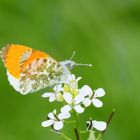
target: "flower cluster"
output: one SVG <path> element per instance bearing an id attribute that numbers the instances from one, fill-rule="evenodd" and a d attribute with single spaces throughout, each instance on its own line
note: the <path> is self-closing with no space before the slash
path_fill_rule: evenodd
<path id="1" fill-rule="evenodd" d="M 104 96 L 105 94 L 105 93 L 104 89 L 100 88 L 99 88 L 96 90 L 92 90 L 89 85 L 84 85 L 83 87 L 79 89 L 78 87 L 78 83 L 81 78 L 81 77 L 76 78 L 75 75 L 71 74 L 69 74 L 64 84 L 62 84 L 54 86 L 53 91 L 54 92 L 47 92 L 42 95 L 43 98 L 49 98 L 50 103 L 51 102 L 56 101 L 63 102 L 64 106 L 60 109 L 60 113 L 57 114 L 56 110 L 48 114 L 48 117 L 46 121 L 42 122 L 42 126 L 44 127 L 48 127 L 50 126 L 56 131 L 58 131 L 62 129 L 64 125 L 64 122 L 65 120 L 70 118 L 72 114 L 73 111 L 77 113 L 78 114 L 83 113 L 86 107 L 88 107 L 91 105 L 92 105 L 99 108 L 103 106 L 103 104 L 101 100 L 99 100 L 99 98 Z M 95 128 L 100 131 L 101 131 L 105 130 L 107 125 L 106 124 L 105 122 L 93 120 L 89 120 L 88 122 L 87 120 L 87 129 L 90 130 L 93 128 Z"/>

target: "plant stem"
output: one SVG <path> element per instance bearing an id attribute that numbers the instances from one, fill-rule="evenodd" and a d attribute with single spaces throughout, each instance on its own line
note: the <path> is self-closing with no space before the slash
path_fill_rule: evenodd
<path id="1" fill-rule="evenodd" d="M 75 111 L 76 123 L 76 128 L 74 128 L 74 131 L 76 136 L 76 140 L 80 140 L 80 134 L 79 121 L 79 116 Z"/>
<path id="2" fill-rule="evenodd" d="M 83 134 L 88 132 L 90 131 L 84 130 L 79 132 L 81 133 L 79 134 Z"/>
<path id="3" fill-rule="evenodd" d="M 115 109 L 114 108 L 110 115 L 107 122 L 107 128 L 110 123 L 115 113 Z M 101 132 L 98 136 L 96 140 L 101 140 L 101 139 L 103 135 L 106 131 L 106 128 L 105 130 Z"/>
<path id="4" fill-rule="evenodd" d="M 79 116 L 76 112 L 76 126 L 79 132 Z"/>
<path id="5" fill-rule="evenodd" d="M 97 138 L 96 140 L 101 140 L 102 136 L 102 134 L 100 133 Z"/>
<path id="6" fill-rule="evenodd" d="M 74 130 L 76 137 L 77 140 L 80 140 L 80 136 L 77 128 L 74 128 Z"/>
<path id="7" fill-rule="evenodd" d="M 63 133 L 60 133 L 60 136 L 66 140 L 73 140 L 67 136 Z"/>
<path id="8" fill-rule="evenodd" d="M 51 129 L 50 131 L 55 133 L 58 134 L 58 135 L 66 140 L 73 140 L 67 136 L 63 133 L 58 132 Z"/>

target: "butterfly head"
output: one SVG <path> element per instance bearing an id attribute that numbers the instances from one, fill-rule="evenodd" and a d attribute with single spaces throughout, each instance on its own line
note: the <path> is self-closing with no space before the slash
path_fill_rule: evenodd
<path id="1" fill-rule="evenodd" d="M 75 51 L 74 51 L 70 59 L 68 60 L 62 61 L 59 63 L 63 66 L 65 66 L 70 70 L 72 70 L 74 67 L 79 66 L 83 66 L 92 67 L 92 64 L 87 64 L 77 63 L 74 61 L 72 61 L 72 60 L 75 55 Z"/>
<path id="2" fill-rule="evenodd" d="M 65 60 L 67 61 L 62 61 L 59 63 L 63 66 L 65 66 L 70 70 L 72 70 L 74 67 L 79 66 L 83 66 L 92 67 L 92 64 L 86 64 L 76 63 L 75 61 L 69 60 Z"/>

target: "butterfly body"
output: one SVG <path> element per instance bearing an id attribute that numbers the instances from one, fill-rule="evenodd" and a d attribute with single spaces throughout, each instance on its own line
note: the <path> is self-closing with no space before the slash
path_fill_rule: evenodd
<path id="1" fill-rule="evenodd" d="M 53 86 L 57 84 L 63 83 L 66 79 L 67 75 L 70 73 L 70 69 L 66 66 L 65 62 L 58 62 L 46 53 L 32 49 L 32 48 L 21 45 L 17 45 L 11 44 L 12 45 L 8 45 L 2 49 L 1 53 L 1 57 L 7 70 L 8 79 L 10 83 L 14 88 L 14 89 L 22 94 L 26 94 L 32 92 L 34 92 L 47 87 Z"/>

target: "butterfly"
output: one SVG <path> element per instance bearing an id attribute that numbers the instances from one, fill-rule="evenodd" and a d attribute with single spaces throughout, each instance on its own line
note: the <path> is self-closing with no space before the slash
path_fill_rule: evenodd
<path id="1" fill-rule="evenodd" d="M 68 74 L 70 74 L 72 69 L 76 66 L 81 65 L 88 66 L 92 66 L 89 64 L 83 64 L 75 63 L 72 59 L 75 53 L 73 53 L 73 56 L 68 60 L 59 62 L 52 57 L 48 54 L 44 52 L 33 49 L 29 47 L 22 45 L 14 44 L 10 44 L 4 47 L 3 47 L 1 51 L 0 50 L 0 55 L 5 66 L 6 67 L 8 79 L 11 86 L 18 92 L 25 95 L 26 94 L 37 91 L 44 88 L 53 86 L 64 83 L 66 79 Z"/>

